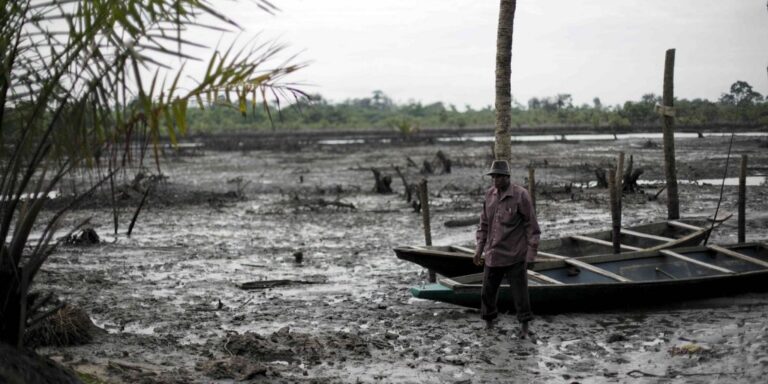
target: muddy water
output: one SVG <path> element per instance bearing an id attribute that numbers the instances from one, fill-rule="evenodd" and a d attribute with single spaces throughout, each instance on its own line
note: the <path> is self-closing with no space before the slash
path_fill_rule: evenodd
<path id="1" fill-rule="evenodd" d="M 421 219 L 402 198 L 402 184 L 390 166 L 400 166 L 411 183 L 421 179 L 418 169 L 406 166 L 408 156 L 419 165 L 441 149 L 455 161 L 452 174 L 429 176 L 434 244 L 472 242 L 473 227 L 445 228 L 442 222 L 475 214 L 488 181 L 481 175 L 489 157 L 489 146 L 481 143 L 443 144 L 431 146 L 325 146 L 293 152 L 206 152 L 203 156 L 179 158 L 164 165 L 167 181 L 156 186 L 152 203 L 142 215 L 130 239 L 123 234 L 132 211 L 121 212 L 121 235 L 111 237 L 112 214 L 103 208 L 74 211 L 70 223 L 89 216 L 105 242 L 91 247 L 65 247 L 52 257 L 41 274 L 39 288 L 56 290 L 67 300 L 85 309 L 106 332 L 90 345 L 40 350 L 69 366 L 114 382 L 322 382 L 469 383 L 508 382 L 756 382 L 768 372 L 768 294 L 753 294 L 682 304 L 670 307 L 591 314 L 577 313 L 540 317 L 534 323 L 537 341 L 515 339 L 517 325 L 512 316 L 503 316 L 499 330 L 484 331 L 477 311 L 410 298 L 407 287 L 424 283 L 427 275 L 417 266 L 397 260 L 391 250 L 394 245 L 422 243 Z M 562 142 L 514 145 L 514 179 L 522 184 L 528 163 L 537 167 L 539 221 L 547 238 L 608 226 L 610 218 L 605 190 L 575 188 L 565 193 L 565 185 L 589 182 L 596 167 L 609 167 L 619 150 L 634 155 L 634 165 L 645 168 L 644 179 L 662 180 L 661 149 L 643 139 L 614 142 Z M 722 178 L 729 137 L 680 139 L 677 144 L 680 179 Z M 657 190 L 649 187 L 646 193 L 624 197 L 624 222 L 633 225 L 665 218 L 665 199 L 648 200 Z M 680 185 L 683 216 L 713 213 L 719 196 L 720 185 Z M 768 238 L 768 187 L 758 185 L 749 190 L 748 241 Z M 765 141 L 736 137 L 733 153 L 750 155 L 750 175 L 765 176 L 768 165 Z M 374 195 L 371 166 L 393 176 L 394 195 Z M 253 280 L 291 279 L 294 284 L 261 290 L 243 291 L 238 285 Z M 735 242 L 734 218 L 713 235 L 713 242 Z M 721 209 L 735 212 L 736 188 L 727 185 Z M 193 203 L 180 203 L 190 191 L 216 192 L 215 197 Z M 225 194 L 239 189 L 244 198 Z"/>

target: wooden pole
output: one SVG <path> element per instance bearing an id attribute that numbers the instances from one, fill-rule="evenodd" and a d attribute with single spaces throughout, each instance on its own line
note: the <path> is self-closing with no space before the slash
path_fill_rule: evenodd
<path id="1" fill-rule="evenodd" d="M 431 232 L 430 217 L 428 195 L 428 188 L 427 179 L 421 179 L 419 191 L 420 193 L 421 209 L 425 240 L 425 244 L 428 246 L 432 246 Z M 436 282 L 436 277 L 435 272 L 429 269 L 429 273 L 428 282 Z"/>
<path id="2" fill-rule="evenodd" d="M 615 254 L 620 253 L 620 237 L 621 217 L 618 204 L 617 197 L 616 179 L 615 172 L 607 171 L 608 177 L 609 198 L 612 221 L 612 237 L 613 251 Z"/>
<path id="3" fill-rule="evenodd" d="M 622 206 L 624 170 L 624 164 L 625 156 L 624 152 L 620 152 L 619 155 L 615 178 L 616 198 L 617 209 L 619 217 L 619 224 L 621 224 Z"/>
<path id="4" fill-rule="evenodd" d="M 745 243 L 745 237 L 746 219 L 745 215 L 746 197 L 746 185 L 747 163 L 747 155 L 742 155 L 741 162 L 741 166 L 739 180 L 738 205 L 738 243 Z"/>
<path id="5" fill-rule="evenodd" d="M 625 156 L 624 152 L 619 152 L 619 154 L 616 172 L 616 187 L 620 197 L 623 190 L 623 180 L 624 170 Z"/>
<path id="6" fill-rule="evenodd" d="M 667 190 L 667 197 L 668 219 L 673 220 L 679 219 L 679 201 L 675 162 L 674 135 L 673 93 L 675 49 L 668 49 L 666 52 L 663 87 L 663 94 L 661 112 L 663 123 L 663 145 L 665 164 L 665 171 Z"/>
<path id="7" fill-rule="evenodd" d="M 112 210 L 113 215 L 114 233 L 116 236 L 118 233 L 118 214 L 115 196 L 114 173 L 112 170 L 112 158 L 110 155 L 109 163 L 109 167 L 108 169 L 110 173 L 110 191 Z"/>
<path id="8" fill-rule="evenodd" d="M 535 211 L 536 206 L 535 187 L 535 168 L 531 167 L 530 166 L 528 170 L 529 172 L 529 178 L 528 180 L 529 182 L 528 188 L 529 194 Z"/>

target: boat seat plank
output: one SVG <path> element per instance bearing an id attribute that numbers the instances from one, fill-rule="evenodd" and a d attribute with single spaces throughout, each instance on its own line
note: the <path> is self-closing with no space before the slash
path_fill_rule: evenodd
<path id="1" fill-rule="evenodd" d="M 578 235 L 572 235 L 571 238 L 578 240 L 609 246 L 613 246 L 613 243 L 605 240 L 602 240 L 586 236 Z M 620 244 L 620 248 L 633 251 L 637 251 L 642 250 L 642 248 L 631 246 L 624 244 Z"/>
<path id="2" fill-rule="evenodd" d="M 638 237 L 655 240 L 666 242 L 675 241 L 676 239 L 644 233 L 631 230 L 622 228 L 621 233 L 633 236 Z"/>
<path id="3" fill-rule="evenodd" d="M 568 257 L 551 253 L 541 251 L 537 251 L 537 256 L 542 256 L 551 258 L 561 260 L 567 259 Z"/>
<path id="4" fill-rule="evenodd" d="M 550 277 L 534 271 L 530 270 L 527 271 L 529 277 L 533 277 L 534 279 L 557 285 L 564 285 L 564 283 L 558 280 L 554 279 Z"/>
<path id="5" fill-rule="evenodd" d="M 715 245 L 708 245 L 707 248 L 713 251 L 732 257 L 736 258 L 755 264 L 768 268 L 768 262 L 746 255 L 732 250 Z"/>
<path id="6" fill-rule="evenodd" d="M 724 268 L 708 263 L 696 260 L 675 252 L 667 250 L 660 250 L 659 252 L 665 255 L 672 257 L 694 264 L 724 273 L 731 274 L 735 273 L 734 271 Z"/>
<path id="7" fill-rule="evenodd" d="M 601 268 L 595 266 L 581 261 L 573 259 L 568 259 L 564 262 L 570 265 L 585 269 L 621 282 L 631 282 L 631 280 L 619 275 Z"/>
<path id="8" fill-rule="evenodd" d="M 675 220 L 671 220 L 667 222 L 669 223 L 667 224 L 681 228 L 697 231 L 702 230 L 703 228 L 689 224 L 685 223 Z"/>
<path id="9" fill-rule="evenodd" d="M 460 252 L 462 252 L 470 254 L 474 254 L 475 252 L 476 251 L 467 247 L 459 246 L 454 246 L 456 245 L 450 247 Z"/>

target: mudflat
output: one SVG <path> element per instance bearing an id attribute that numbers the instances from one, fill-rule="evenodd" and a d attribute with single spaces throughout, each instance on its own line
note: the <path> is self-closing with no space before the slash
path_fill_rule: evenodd
<path id="1" fill-rule="evenodd" d="M 69 224 L 89 217 L 102 242 L 93 246 L 66 245 L 51 257 L 38 278 L 36 289 L 57 291 L 63 299 L 85 310 L 104 332 L 84 346 L 39 348 L 38 352 L 75 369 L 110 382 L 175 383 L 205 382 L 328 383 L 384 382 L 389 383 L 622 382 L 760 382 L 768 372 L 768 294 L 750 294 L 650 308 L 627 308 L 598 313 L 568 313 L 536 317 L 532 326 L 537 340 L 517 340 L 515 317 L 504 314 L 497 329 L 486 332 L 476 310 L 410 298 L 407 288 L 427 282 L 427 273 L 415 265 L 397 259 L 391 249 L 396 245 L 423 244 L 422 217 L 405 201 L 403 183 L 392 167 L 398 166 L 409 184 L 428 178 L 433 244 L 472 243 L 475 226 L 445 228 L 444 222 L 477 215 L 490 180 L 483 174 L 490 161 L 490 143 L 437 141 L 432 144 L 315 144 L 288 150 L 215 151 L 203 148 L 194 156 L 169 157 L 160 168 L 165 177 L 156 183 L 129 239 L 125 234 L 136 200 L 119 210 L 119 235 L 113 235 L 113 214 L 102 193 L 68 216 Z M 529 165 L 536 168 L 538 218 L 545 238 L 611 227 L 607 190 L 592 186 L 597 168 L 613 168 L 619 151 L 644 171 L 640 178 L 643 191 L 623 196 L 623 223 L 630 225 L 666 219 L 666 192 L 654 197 L 664 183 L 661 140 L 631 138 L 612 141 L 563 141 L 513 144 L 512 181 L 525 186 Z M 730 136 L 679 139 L 676 143 L 681 216 L 713 215 L 720 197 L 721 185 L 710 181 L 724 176 Z M 765 137 L 737 136 L 734 141 L 727 177 L 737 177 L 741 154 L 748 154 L 751 185 L 747 189 L 747 242 L 768 239 L 768 141 Z M 711 243 L 736 243 L 736 216 L 712 233 Z M 394 194 L 375 194 L 372 167 L 391 177 Z M 720 210 L 736 213 L 737 186 L 725 185 Z M 435 154 L 440 150 L 452 161 L 451 173 L 441 173 Z M 421 174 L 424 161 L 435 164 L 435 174 Z"/>

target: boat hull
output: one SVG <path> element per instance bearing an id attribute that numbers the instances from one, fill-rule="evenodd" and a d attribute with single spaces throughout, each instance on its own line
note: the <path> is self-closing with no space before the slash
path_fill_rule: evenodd
<path id="1" fill-rule="evenodd" d="M 585 274 L 578 284 L 533 284 L 528 287 L 532 308 L 535 313 L 554 313 L 636 308 L 683 302 L 690 300 L 728 296 L 749 292 L 768 292 L 768 267 L 761 267 L 722 255 L 714 256 L 711 261 L 722 267 L 733 269 L 733 273 L 717 273 L 674 258 L 669 259 L 655 252 L 637 252 L 644 257 L 635 259 L 635 254 L 614 255 L 615 263 L 634 263 L 634 267 L 627 265 L 622 275 L 647 280 L 622 282 L 595 282 L 595 276 Z M 472 308 L 480 308 L 480 282 L 476 275 L 451 279 L 445 279 L 439 283 L 411 288 L 413 297 L 439 301 Z M 728 248 L 768 262 L 768 250 L 764 244 L 745 244 Z M 514 311 L 510 288 L 504 284 L 499 291 L 499 308 L 503 311 Z M 707 262 L 711 256 L 701 256 L 710 251 L 700 246 L 673 250 L 679 254 L 691 255 Z M 660 265 L 662 269 L 682 275 L 686 270 L 689 276 L 682 278 L 667 277 L 657 273 L 658 280 L 648 280 L 649 274 L 640 270 L 658 270 Z M 545 267 L 538 273 L 546 273 L 559 279 L 566 281 L 565 275 L 555 273 L 558 267 Z M 601 255 L 590 259 L 601 260 Z M 620 267 L 612 271 L 621 271 Z M 654 253 L 654 257 L 647 256 Z"/>

